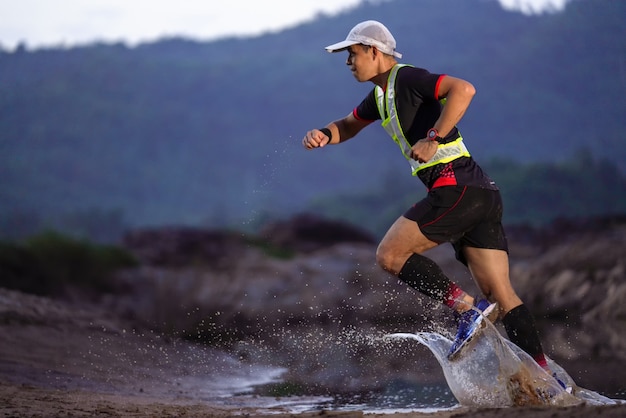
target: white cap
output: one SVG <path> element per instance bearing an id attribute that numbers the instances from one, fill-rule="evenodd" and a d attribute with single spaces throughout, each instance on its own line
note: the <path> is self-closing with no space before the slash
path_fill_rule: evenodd
<path id="1" fill-rule="evenodd" d="M 328 52 L 339 52 L 353 45 L 360 44 L 377 47 L 377 49 L 386 54 L 401 58 L 402 54 L 395 51 L 396 45 L 395 39 L 389 30 L 380 22 L 372 20 L 368 20 L 357 24 L 349 33 L 345 40 L 325 47 Z"/>

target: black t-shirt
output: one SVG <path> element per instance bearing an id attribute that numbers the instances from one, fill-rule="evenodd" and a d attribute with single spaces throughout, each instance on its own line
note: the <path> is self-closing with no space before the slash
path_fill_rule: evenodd
<path id="1" fill-rule="evenodd" d="M 424 69 L 408 66 L 404 66 L 398 70 L 395 88 L 395 101 L 401 127 L 406 138 L 411 145 L 426 137 L 427 131 L 432 127 L 439 117 L 441 112 L 441 105 L 438 90 L 440 82 L 445 75 L 431 73 Z M 496 190 L 497 186 L 482 170 L 471 157 L 460 157 L 449 163 L 444 163 L 420 170 L 417 174 L 420 179 L 428 189 L 449 185 L 467 185 Z M 362 120 L 372 121 L 381 119 L 377 105 L 375 90 L 373 89 L 353 111 L 355 117 Z M 456 140 L 459 136 L 459 131 L 455 126 L 441 142 L 446 143 Z"/>

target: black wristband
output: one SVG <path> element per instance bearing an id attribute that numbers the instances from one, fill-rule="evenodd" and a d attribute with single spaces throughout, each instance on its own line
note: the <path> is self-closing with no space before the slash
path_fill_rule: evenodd
<path id="1" fill-rule="evenodd" d="M 332 139 L 332 134 L 330 130 L 331 129 L 326 128 L 322 128 L 318 130 L 325 134 L 329 139 L 328 143 L 329 142 L 330 143 Z"/>

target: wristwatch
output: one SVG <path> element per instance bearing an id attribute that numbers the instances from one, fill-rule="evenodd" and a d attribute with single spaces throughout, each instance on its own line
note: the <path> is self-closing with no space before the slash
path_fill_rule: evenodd
<path id="1" fill-rule="evenodd" d="M 440 137 L 437 129 L 433 128 L 432 128 L 428 130 L 427 135 L 428 140 L 437 141 L 442 138 Z"/>

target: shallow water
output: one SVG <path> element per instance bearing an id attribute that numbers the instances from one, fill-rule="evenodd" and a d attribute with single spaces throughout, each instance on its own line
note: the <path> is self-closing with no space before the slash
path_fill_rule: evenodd
<path id="1" fill-rule="evenodd" d="M 255 364 L 230 353 L 186 343 L 157 345 L 152 337 L 121 334 L 95 340 L 91 339 L 91 352 L 101 354 L 108 353 L 109 358 L 132 368 L 126 375 L 134 380 L 133 385 L 142 384 L 142 392 L 160 396 L 171 395 L 173 387 L 182 396 L 188 399 L 233 408 L 255 408 L 261 413 L 289 412 L 294 413 L 323 410 L 356 410 L 374 413 L 405 412 L 428 412 L 458 408 L 460 404 L 449 383 L 421 384 L 401 379 L 391 380 L 378 390 L 358 391 L 343 393 L 326 392 L 314 387 L 308 388 L 288 381 L 290 374 L 288 368 Z M 422 337 L 423 343 L 417 338 L 405 339 L 404 344 L 411 348 L 427 345 L 436 357 L 426 360 L 434 364 L 442 355 L 436 351 L 447 352 L 450 342 L 444 337 L 425 338 L 439 334 L 433 333 L 405 334 Z M 345 334 L 339 347 L 359 343 L 382 348 L 369 355 L 389 355 L 389 342 L 379 334 L 367 331 L 367 338 L 358 333 L 349 333 L 350 339 Z M 468 365 L 462 362 L 457 364 L 460 368 L 493 371 L 497 368 L 494 361 L 483 361 L 488 354 L 483 353 Z M 137 373 L 137 362 L 144 363 L 141 373 Z M 319 346 L 328 347 L 328 341 L 324 340 Z M 316 340 L 309 338 L 305 340 L 310 344 Z M 328 356 L 337 353 L 323 351 Z M 138 346 L 144 349 L 138 350 L 131 348 Z M 497 338 L 495 329 L 492 338 Z M 118 365 L 115 369 L 126 369 Z M 122 354 L 111 349 L 120 350 Z"/>
<path id="2" fill-rule="evenodd" d="M 436 385 L 421 385 L 403 381 L 393 381 L 381 391 L 372 391 L 364 393 L 344 394 L 331 396 L 328 400 L 320 402 L 308 410 L 331 410 L 348 411 L 352 410 L 373 413 L 406 412 L 416 411 L 423 412 L 429 412 L 459 407 L 458 402 L 446 384 Z"/>
<path id="3" fill-rule="evenodd" d="M 564 390 L 525 353 L 501 336 L 495 328 L 487 328 L 484 336 L 459 360 L 450 363 L 446 357 L 451 341 L 436 332 L 396 334 L 390 339 L 409 341 L 428 347 L 442 367 L 447 383 L 425 385 L 400 379 L 392 381 L 380 390 L 319 396 L 310 396 L 308 389 L 277 379 L 271 383 L 255 386 L 251 393 L 261 399 L 274 399 L 277 405 L 286 407 L 292 412 L 300 412 L 322 410 L 338 410 L 345 411 L 356 410 L 372 413 L 415 412 L 429 412 L 454 409 L 461 406 L 502 407 L 517 405 L 575 405 L 584 402 L 590 405 L 609 405 L 622 402 L 626 393 L 608 397 L 578 386 L 564 369 L 550 359 L 550 365 L 566 383 L 574 388 L 572 395 Z M 549 399 L 537 394 L 542 391 L 551 393 Z"/>

